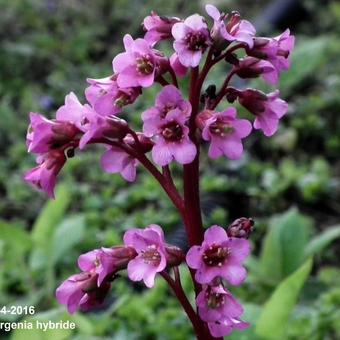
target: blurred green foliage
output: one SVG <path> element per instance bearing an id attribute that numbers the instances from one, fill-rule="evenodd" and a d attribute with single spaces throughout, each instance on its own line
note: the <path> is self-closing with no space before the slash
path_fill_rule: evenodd
<path id="1" fill-rule="evenodd" d="M 36 305 L 38 312 L 33 318 L 44 320 L 74 320 L 77 324 L 76 331 L 32 333 L 18 331 L 0 335 L 15 339 L 146 339 L 177 340 L 193 338 L 191 327 L 176 301 L 171 296 L 164 282 L 158 280 L 155 289 L 145 291 L 140 284 L 130 285 L 123 274 L 117 281 L 104 308 L 93 313 L 69 315 L 55 303 L 54 290 L 61 281 L 74 272 L 78 255 L 96 247 L 120 244 L 123 231 L 132 226 L 142 227 L 150 223 L 162 224 L 169 236 L 180 224 L 178 215 L 154 180 L 140 170 L 136 184 L 128 185 L 119 176 L 102 173 L 98 165 L 101 149 L 92 148 L 70 160 L 63 172 L 55 201 L 45 203 L 47 198 L 22 182 L 22 173 L 34 164 L 33 156 L 26 154 L 25 139 L 29 111 L 36 111 L 50 115 L 63 103 L 64 94 L 72 90 L 82 97 L 86 77 L 101 77 L 110 74 L 112 57 L 122 49 L 122 34 L 129 33 L 136 36 L 142 32 L 140 22 L 152 8 L 163 14 L 183 16 L 198 10 L 202 13 L 202 2 L 189 1 L 58 0 L 0 0 L 0 216 L 0 305 Z M 256 230 L 252 238 L 254 251 L 248 263 L 249 277 L 246 284 L 233 290 L 246 306 L 246 318 L 253 326 L 244 333 L 236 333 L 229 338 L 241 340 L 270 339 L 328 340 L 340 338 L 340 291 L 338 261 L 340 249 L 336 241 L 340 235 L 339 217 L 340 211 L 340 117 L 340 4 L 335 0 L 324 3 L 305 0 L 310 17 L 296 27 L 297 47 L 293 57 L 291 70 L 283 76 L 280 87 L 283 96 L 290 104 L 290 111 L 283 121 L 278 134 L 270 140 L 257 133 L 247 141 L 247 153 L 242 160 L 233 163 L 223 159 L 211 163 L 203 154 L 202 181 L 203 206 L 207 206 L 204 217 L 206 227 L 214 223 L 224 225 L 241 216 L 253 216 L 256 221 Z M 228 0 L 218 2 L 223 9 L 239 9 L 248 18 L 254 17 L 268 1 L 257 2 Z M 152 104 L 157 89 L 146 91 L 143 100 L 129 110 L 130 119 L 138 126 L 140 111 Z M 216 69 L 207 84 L 223 82 L 224 67 Z M 184 269 L 181 275 L 186 289 L 190 293 L 190 278 Z M 0 321 L 17 320 L 13 315 L 0 315 Z M 180 182 L 180 170 L 175 168 L 176 181 Z M 255 84 L 269 90 L 260 81 Z M 314 265 L 310 275 L 312 256 Z"/>

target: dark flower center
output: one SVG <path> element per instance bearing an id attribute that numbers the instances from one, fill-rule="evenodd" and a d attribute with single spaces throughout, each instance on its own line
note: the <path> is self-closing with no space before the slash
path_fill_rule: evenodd
<path id="1" fill-rule="evenodd" d="M 209 129 L 212 134 L 222 137 L 226 137 L 225 136 L 234 132 L 234 128 L 231 123 L 222 119 L 218 118 L 216 121 L 209 126 Z"/>
<path id="2" fill-rule="evenodd" d="M 172 142 L 176 142 L 180 141 L 183 137 L 183 130 L 181 125 L 175 121 L 172 121 L 162 127 L 162 136 L 168 141 Z"/>
<path id="3" fill-rule="evenodd" d="M 218 308 L 225 304 L 225 299 L 224 294 L 215 293 L 210 291 L 207 291 L 205 295 L 207 300 L 207 305 L 211 308 L 213 309 Z"/>
<path id="4" fill-rule="evenodd" d="M 189 50 L 194 51 L 205 50 L 207 47 L 207 40 L 205 35 L 201 32 L 189 32 L 191 33 L 187 33 L 184 39 L 187 46 Z"/>
<path id="5" fill-rule="evenodd" d="M 203 262 L 208 266 L 217 266 L 221 267 L 225 262 L 229 256 L 230 254 L 230 249 L 226 247 L 223 247 L 219 245 L 214 244 L 207 248 L 203 254 Z"/>
<path id="6" fill-rule="evenodd" d="M 144 55 L 142 56 L 141 56 L 136 59 L 137 67 L 137 72 L 140 74 L 144 75 L 148 75 L 152 73 L 154 69 L 154 65 L 151 59 L 150 55 Z"/>
<path id="7" fill-rule="evenodd" d="M 161 260 L 161 256 L 157 249 L 158 248 L 154 245 L 151 245 L 146 248 L 146 249 L 141 251 L 141 257 L 146 264 L 149 264 L 154 266 L 158 266 L 159 265 Z"/>

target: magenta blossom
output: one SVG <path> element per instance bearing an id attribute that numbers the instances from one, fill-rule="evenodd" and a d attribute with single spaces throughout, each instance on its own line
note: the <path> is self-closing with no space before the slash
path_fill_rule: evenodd
<path id="1" fill-rule="evenodd" d="M 180 19 L 175 17 L 170 17 L 170 18 L 162 16 L 160 17 L 156 12 L 152 11 L 150 16 L 148 16 L 144 19 L 143 24 L 144 28 L 147 32 L 144 37 L 145 40 L 149 42 L 151 46 L 153 46 L 160 41 L 168 39 L 172 37 L 171 31 L 172 27 L 175 23 L 180 22 Z"/>
<path id="2" fill-rule="evenodd" d="M 187 164 L 193 161 L 197 152 L 196 147 L 189 137 L 189 129 L 185 124 L 188 118 L 188 116 L 177 108 L 168 112 L 164 118 L 158 116 L 147 122 L 147 136 L 154 136 L 155 144 L 152 149 L 152 157 L 155 162 L 156 163 L 161 166 L 165 166 L 174 160 L 181 164 Z"/>
<path id="3" fill-rule="evenodd" d="M 260 76 L 267 82 L 272 85 L 277 84 L 279 75 L 276 69 L 271 62 L 264 60 L 259 59 L 252 57 L 246 57 L 241 59 L 238 65 L 234 67 L 234 71 L 239 77 L 244 79 L 251 78 L 256 78 Z"/>
<path id="4" fill-rule="evenodd" d="M 143 280 L 146 286 L 149 288 L 153 287 L 156 274 L 164 270 L 166 266 L 166 253 L 164 235 L 163 231 L 159 225 L 151 225 L 144 229 L 138 229 L 134 228 L 127 231 L 124 235 L 124 242 L 126 246 L 134 248 L 138 255 L 128 263 L 128 276 L 133 281 L 138 281 Z"/>
<path id="5" fill-rule="evenodd" d="M 254 129 L 261 129 L 266 136 L 271 136 L 277 131 L 278 127 L 279 120 L 285 115 L 288 109 L 288 104 L 283 100 L 279 98 L 279 91 L 277 90 L 267 95 L 260 91 L 252 89 L 247 89 L 247 90 L 240 92 L 238 96 L 240 104 L 247 108 L 251 112 L 256 116 L 254 123 Z"/>
<path id="6" fill-rule="evenodd" d="M 37 161 L 39 165 L 25 173 L 24 178 L 26 182 L 30 183 L 39 189 L 45 191 L 50 198 L 54 198 L 54 189 L 56 184 L 57 176 L 64 165 L 66 161 L 65 151 L 57 149 L 38 157 Z"/>
<path id="7" fill-rule="evenodd" d="M 174 24 L 172 28 L 172 34 L 175 39 L 174 44 L 174 48 L 177 53 L 179 60 L 181 64 L 187 67 L 195 67 L 199 65 L 202 56 L 206 49 L 211 43 L 209 32 L 207 25 L 204 18 L 197 14 L 189 16 L 182 24 L 182 22 Z"/>
<path id="8" fill-rule="evenodd" d="M 243 309 L 240 303 L 234 298 L 230 292 L 223 287 L 224 286 L 220 284 L 215 286 L 205 286 L 202 290 L 197 297 L 196 302 L 198 307 L 198 311 L 201 319 L 207 322 L 212 322 L 221 320 L 225 318 L 236 318 L 240 317 L 243 313 Z"/>
<path id="9" fill-rule="evenodd" d="M 45 117 L 37 113 L 31 112 L 30 115 L 30 125 L 28 129 L 27 138 L 27 142 L 28 152 L 32 152 L 41 154 L 49 152 L 51 150 L 59 148 L 65 146 L 75 138 L 79 131 L 77 127 L 73 124 L 65 121 L 55 121 L 46 119 Z"/>
<path id="10" fill-rule="evenodd" d="M 121 141 L 126 135 L 128 131 L 128 125 L 126 121 L 115 116 L 103 116 L 94 111 L 91 107 L 87 105 L 86 108 L 86 113 L 85 117 L 86 123 L 85 125 L 87 130 L 84 134 L 80 140 L 79 144 L 79 148 L 82 149 L 90 142 L 93 140 L 97 140 L 106 139 L 116 141 Z"/>
<path id="11" fill-rule="evenodd" d="M 248 241 L 244 239 L 234 238 L 229 238 L 226 232 L 222 227 L 216 225 L 209 228 L 204 235 L 204 240 L 201 246 L 194 246 L 190 248 L 187 254 L 186 259 L 188 266 L 197 270 L 195 276 L 196 281 L 202 284 L 208 284 L 216 278 L 220 277 L 226 279 L 231 285 L 238 285 L 242 283 L 246 277 L 246 271 L 242 264 L 249 254 L 250 250 L 250 245 Z"/>
<path id="12" fill-rule="evenodd" d="M 130 182 L 134 181 L 136 177 L 136 168 L 138 164 L 137 160 L 118 147 L 112 146 L 105 152 L 101 158 L 101 165 L 104 171 L 110 173 L 120 173 L 122 177 L 126 180 Z"/>
<path id="13" fill-rule="evenodd" d="M 96 249 L 87 253 L 81 255 L 78 259 L 78 265 L 81 270 L 85 272 L 94 272 L 98 274 L 97 286 L 100 286 L 106 278 L 110 279 L 117 271 L 126 268 L 129 261 L 137 255 L 134 249 L 130 247 L 116 246 L 117 247 Z"/>
<path id="14" fill-rule="evenodd" d="M 79 101 L 76 95 L 72 92 L 65 96 L 65 104 L 58 109 L 56 113 L 56 120 L 61 121 L 66 121 L 72 123 L 78 127 L 81 131 L 85 131 L 86 129 L 84 126 L 84 118 L 86 114 L 88 105 L 82 105 Z"/>
<path id="15" fill-rule="evenodd" d="M 189 101 L 184 100 L 181 93 L 175 86 L 171 85 L 167 85 L 160 91 L 156 97 L 155 106 L 147 110 L 142 113 L 142 119 L 144 123 L 143 127 L 144 135 L 152 137 L 154 130 L 154 126 L 159 122 L 159 118 L 165 118 L 169 112 L 176 109 L 180 110 L 185 118 L 189 118 L 191 111 L 191 105 Z"/>
<path id="16" fill-rule="evenodd" d="M 121 112 L 122 107 L 133 103 L 141 93 L 141 89 L 138 87 L 134 87 L 120 88 L 117 84 L 117 76 L 113 75 L 105 78 L 99 79 L 87 79 L 87 81 L 90 85 L 85 91 L 86 98 L 91 105 L 97 113 L 104 116 L 117 114 L 117 113 Z"/>
<path id="17" fill-rule="evenodd" d="M 253 38 L 256 32 L 255 28 L 249 21 L 245 20 L 241 20 L 239 13 L 233 12 L 230 18 L 226 24 L 225 21 L 228 17 L 228 15 L 219 12 L 219 11 L 215 6 L 208 4 L 205 8 L 209 16 L 214 19 L 214 25 L 212 30 L 212 34 L 213 39 L 219 40 L 222 38 L 230 42 L 236 41 L 243 42 L 248 45 L 249 49 L 253 47 Z"/>
<path id="18" fill-rule="evenodd" d="M 210 116 L 203 123 L 203 127 L 202 136 L 205 141 L 210 141 L 209 156 L 214 159 L 223 155 L 231 159 L 239 159 L 243 152 L 242 139 L 248 136 L 252 130 L 251 123 L 244 119 L 236 119 L 236 108 L 231 107 L 222 112 L 211 112 Z"/>
<path id="19" fill-rule="evenodd" d="M 273 64 L 279 74 L 283 70 L 288 70 L 290 66 L 290 57 L 291 53 L 294 48 L 295 41 L 295 37 L 292 35 L 290 35 L 290 30 L 288 29 L 285 31 L 280 35 L 274 38 L 278 43 L 278 48 L 277 52 L 275 56 L 269 56 L 268 60 Z"/>
<path id="20" fill-rule="evenodd" d="M 68 310 L 71 314 L 75 312 L 78 308 L 82 300 L 87 293 L 89 291 L 96 288 L 97 274 L 88 272 L 84 272 L 82 273 L 73 275 L 65 281 L 57 288 L 56 293 L 56 297 L 59 303 L 66 305 Z"/>
<path id="21" fill-rule="evenodd" d="M 69 313 L 73 314 L 79 308 L 83 310 L 87 310 L 102 304 L 107 294 L 110 287 L 111 286 L 109 282 L 104 282 L 99 286 L 97 286 L 97 274 L 93 271 L 91 272 L 84 272 L 77 274 L 73 275 L 65 281 L 57 288 L 56 293 L 56 297 L 59 303 L 66 305 Z"/>
<path id="22" fill-rule="evenodd" d="M 213 337 L 222 337 L 230 335 L 235 329 L 242 330 L 249 328 L 249 324 L 237 318 L 224 318 L 224 319 L 217 321 L 208 323 L 208 327 L 210 332 Z"/>
<path id="23" fill-rule="evenodd" d="M 135 40 L 128 34 L 124 36 L 124 45 L 126 52 L 118 54 L 112 61 L 114 72 L 118 74 L 117 81 L 118 86 L 122 88 L 131 87 L 149 87 L 154 84 L 157 68 L 157 59 L 158 57 L 147 41 L 143 39 L 139 38 Z"/>

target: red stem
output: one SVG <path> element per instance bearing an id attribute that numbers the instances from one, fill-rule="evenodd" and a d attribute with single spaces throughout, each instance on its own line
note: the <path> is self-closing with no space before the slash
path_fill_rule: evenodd
<path id="1" fill-rule="evenodd" d="M 228 86 L 231 79 L 235 73 L 235 72 L 233 69 L 228 75 L 225 80 L 214 102 L 214 103 L 210 109 L 213 110 L 214 110 L 226 94 L 226 90 Z"/>

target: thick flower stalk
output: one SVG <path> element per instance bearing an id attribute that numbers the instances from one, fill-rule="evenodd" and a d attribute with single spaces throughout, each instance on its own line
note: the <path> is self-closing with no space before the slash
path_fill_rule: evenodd
<path id="1" fill-rule="evenodd" d="M 120 271 L 126 270 L 129 280 L 143 282 L 147 288 L 152 288 L 158 276 L 164 278 L 183 308 L 193 326 L 197 339 L 204 340 L 226 336 L 233 331 L 248 328 L 248 323 L 242 320 L 243 307 L 230 291 L 231 287 L 246 281 L 247 273 L 244 263 L 250 253 L 251 245 L 249 240 L 254 224 L 252 219 L 241 217 L 225 228 L 216 225 L 205 229 L 202 222 L 199 183 L 200 154 L 206 150 L 210 159 L 225 157 L 231 161 L 242 157 L 244 152 L 244 140 L 251 135 L 255 138 L 264 138 L 255 130 L 261 130 L 266 137 L 272 136 L 279 128 L 281 119 L 288 112 L 288 104 L 281 98 L 278 89 L 266 94 L 254 88 L 235 88 L 234 78 L 250 79 L 261 77 L 269 84 L 276 85 L 282 72 L 289 68 L 290 56 L 294 46 L 294 39 L 289 30 L 274 38 L 257 37 L 255 28 L 249 21 L 242 19 L 238 12 L 222 13 L 212 5 L 206 5 L 207 18 L 195 13 L 185 19 L 160 16 L 155 12 L 143 20 L 143 26 L 146 32 L 143 38 L 133 38 L 127 33 L 123 39 L 124 51 L 112 59 L 112 74 L 96 79 L 88 78 L 85 93 L 87 103 L 82 104 L 73 92 L 65 96 L 65 104 L 58 109 L 54 119 L 49 120 L 38 113 L 30 112 L 30 124 L 27 134 L 27 151 L 35 154 L 38 165 L 25 174 L 25 180 L 52 197 L 59 173 L 69 158 L 95 144 L 102 145 L 103 151 L 100 162 L 103 172 L 118 173 L 129 182 L 134 182 L 140 168 L 146 169 L 160 184 L 178 211 L 184 223 L 190 247 L 188 252 L 166 243 L 164 232 L 159 225 L 150 225 L 143 229 L 133 228 L 125 232 L 123 245 L 93 250 L 79 257 L 78 265 L 81 272 L 70 277 L 57 288 L 56 297 L 72 314 L 77 310 L 89 310 L 103 303 Z M 158 87 L 158 92 L 153 106 L 141 113 L 142 131 L 137 131 L 129 121 L 124 108 L 135 103 L 143 94 L 143 88 Z M 188 267 L 194 284 L 196 299 L 192 302 L 183 290 L 179 271 L 180 264 Z M 176 186 L 170 170 L 174 162 L 183 166 L 183 193 Z M 208 78 L 210 70 L 217 64 L 223 64 L 224 81 L 218 85 Z M 157 49 L 157 44 L 165 39 L 173 44 L 173 51 L 168 55 Z M 250 113 L 252 121 L 240 115 L 234 105 L 236 101 Z M 184 93 L 178 77 L 189 76 L 189 94 Z"/>

